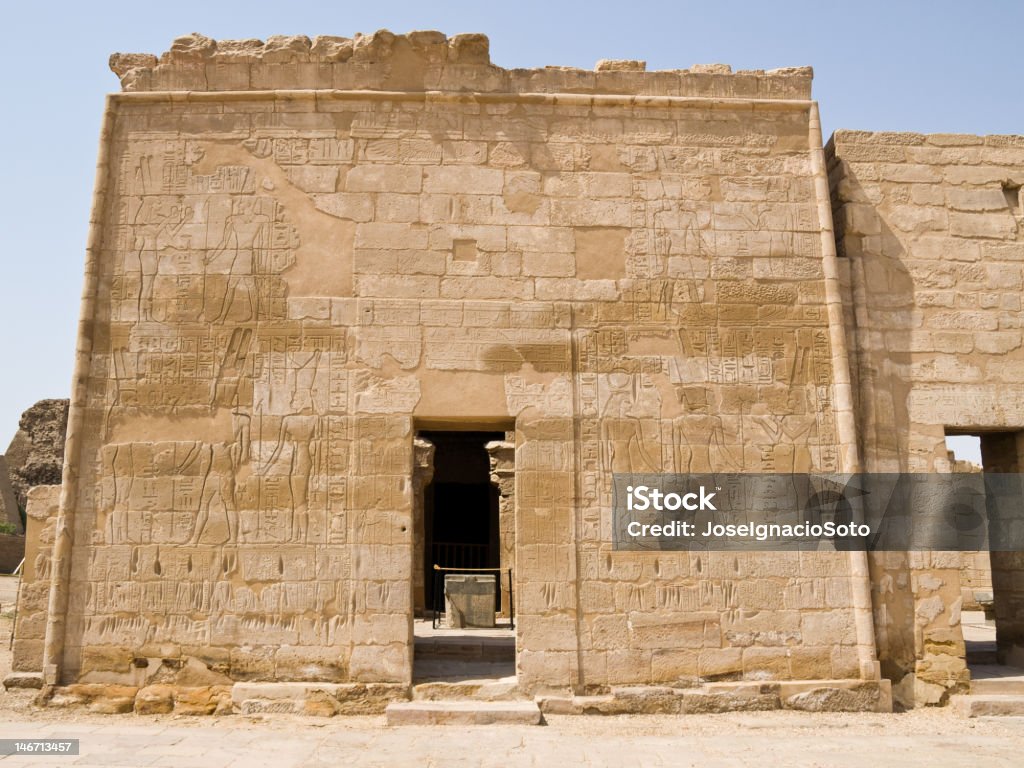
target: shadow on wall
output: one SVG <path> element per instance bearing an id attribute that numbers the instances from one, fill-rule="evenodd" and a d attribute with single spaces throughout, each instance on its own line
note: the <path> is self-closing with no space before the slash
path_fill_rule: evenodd
<path id="1" fill-rule="evenodd" d="M 916 303 L 914 278 L 909 268 L 907 248 L 881 215 L 888 205 L 879 184 L 863 184 L 854 169 L 847 162 L 836 195 L 836 237 L 840 255 L 848 258 L 854 309 L 852 334 L 855 340 L 852 365 L 856 378 L 859 447 L 864 472 L 904 472 L 909 469 L 911 352 L 919 342 L 912 320 Z M 914 621 L 914 598 L 910 588 L 910 565 L 907 553 L 869 553 L 869 563 L 878 657 L 882 675 L 896 683 L 915 671 L 916 657 L 914 634 L 903 629 Z"/>

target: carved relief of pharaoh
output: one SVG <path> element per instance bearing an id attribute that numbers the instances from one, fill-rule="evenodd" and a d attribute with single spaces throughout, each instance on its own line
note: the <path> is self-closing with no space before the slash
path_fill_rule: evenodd
<path id="1" fill-rule="evenodd" d="M 679 404 L 684 407 L 685 413 L 673 419 L 673 443 L 674 471 L 681 473 L 703 473 L 737 471 L 742 470 L 742 460 L 737 458 L 731 449 L 720 417 L 712 413 L 708 390 L 703 387 L 687 387 L 675 385 Z"/>
<path id="2" fill-rule="evenodd" d="M 209 252 L 206 263 L 207 274 L 223 275 L 221 282 L 208 279 L 208 286 L 221 285 L 224 290 L 218 301 L 210 296 L 209 316 L 213 323 L 221 323 L 226 321 L 247 322 L 259 318 L 259 292 L 256 277 L 260 271 L 261 257 L 272 245 L 273 201 L 267 198 L 232 197 L 229 202 L 230 210 L 223 221 L 223 232 L 217 245 Z"/>
<path id="3" fill-rule="evenodd" d="M 308 502 L 312 477 L 320 462 L 320 440 L 322 433 L 321 417 L 316 415 L 292 414 L 282 418 L 276 446 L 263 469 L 266 474 L 284 456 L 290 496 L 289 524 L 287 528 L 290 532 L 290 541 L 305 543 L 308 538 Z"/>
<path id="4" fill-rule="evenodd" d="M 161 273 L 161 260 L 177 251 L 186 251 L 190 244 L 188 237 L 181 232 L 192 216 L 193 210 L 176 197 L 146 196 L 135 215 L 135 225 L 134 250 L 138 261 L 140 276 L 140 287 L 138 299 L 138 316 L 141 321 L 164 321 L 165 317 L 156 317 L 154 311 L 154 287 L 157 275 Z"/>
<path id="5" fill-rule="evenodd" d="M 660 472 L 660 466 L 652 457 L 646 446 L 638 399 L 635 390 L 636 382 L 634 376 L 623 372 L 615 372 L 606 376 L 610 393 L 602 413 L 601 429 L 603 465 L 605 469 L 614 473 L 631 473 Z"/>
<path id="6" fill-rule="evenodd" d="M 763 414 L 752 417 L 762 433 L 764 444 L 771 448 L 775 471 L 783 473 L 806 473 L 811 471 L 813 462 L 809 442 L 817 433 L 817 415 L 807 407 L 807 392 L 803 389 L 795 387 L 789 391 L 787 399 L 787 414 Z"/>

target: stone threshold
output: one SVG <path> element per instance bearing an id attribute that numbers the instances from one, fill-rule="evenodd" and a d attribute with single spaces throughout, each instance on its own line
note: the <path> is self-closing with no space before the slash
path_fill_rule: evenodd
<path id="1" fill-rule="evenodd" d="M 535 698 L 544 714 L 699 714 L 744 711 L 766 711 L 783 709 L 813 712 L 892 712 L 891 684 L 888 680 L 867 681 L 849 679 L 837 680 L 708 683 L 695 688 L 679 688 L 655 686 L 628 686 L 613 688 L 608 694 L 588 696 L 541 695 Z"/>

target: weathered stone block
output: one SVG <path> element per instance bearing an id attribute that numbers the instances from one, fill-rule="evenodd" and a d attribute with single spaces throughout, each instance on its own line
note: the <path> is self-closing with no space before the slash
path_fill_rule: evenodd
<path id="1" fill-rule="evenodd" d="M 1017 225 L 1014 219 L 1008 212 L 1002 213 L 962 213 L 954 212 L 949 215 L 949 225 L 950 233 L 956 236 L 971 238 L 1013 239 L 1017 232 Z"/>
<path id="2" fill-rule="evenodd" d="M 822 687 L 796 694 L 784 699 L 783 704 L 784 708 L 818 712 L 865 712 L 876 711 L 881 697 L 879 689 L 874 685 L 865 685 L 854 689 L 842 688 Z"/>
<path id="3" fill-rule="evenodd" d="M 1001 187 L 993 188 L 969 189 L 947 189 L 946 196 L 949 206 L 953 211 L 970 212 L 1004 212 L 1007 208 L 1007 202 Z"/>
<path id="4" fill-rule="evenodd" d="M 225 685 L 194 687 L 176 687 L 174 697 L 174 713 L 184 715 L 211 715 L 218 711 L 223 712 L 231 702 L 231 686 Z"/>
<path id="5" fill-rule="evenodd" d="M 1000 716 L 1020 717 L 1024 715 L 1024 696 L 1018 695 L 958 695 L 950 697 L 950 704 L 955 714 L 960 717 L 965 718 Z"/>
<path id="6" fill-rule="evenodd" d="M 476 574 L 472 575 L 454 574 L 447 574 L 444 580 L 446 624 L 452 628 L 475 627 L 495 627 L 496 580 L 494 574 Z"/>
<path id="7" fill-rule="evenodd" d="M 410 167 L 379 165 L 358 165 L 347 172 L 345 179 L 345 189 L 352 193 L 381 192 L 408 193 L 419 193 L 423 182 L 423 170 L 418 167 Z"/>
<path id="8" fill-rule="evenodd" d="M 685 714 L 704 714 L 743 711 L 767 711 L 781 708 L 777 691 L 767 688 L 763 690 L 724 690 L 715 692 L 701 691 L 685 691 L 681 693 L 680 713 Z"/>
<path id="9" fill-rule="evenodd" d="M 132 711 L 135 697 L 139 689 L 133 686 L 96 683 L 78 683 L 53 689 L 52 693 L 46 701 L 47 706 L 60 707 L 86 706 L 92 711 L 104 714 L 118 714 Z"/>
<path id="10" fill-rule="evenodd" d="M 13 672 L 4 677 L 3 682 L 5 690 L 18 689 L 41 689 L 43 685 L 42 674 L 35 672 Z"/>
<path id="11" fill-rule="evenodd" d="M 175 687 L 170 685 L 152 685 L 141 688 L 134 699 L 134 710 L 136 714 L 144 715 L 157 714 L 166 714 L 173 711 L 175 704 Z"/>
<path id="12" fill-rule="evenodd" d="M 535 702 L 477 702 L 464 701 L 428 702 L 415 701 L 389 704 L 386 711 L 388 725 L 478 725 L 499 724 L 540 725 L 543 721 L 540 709 Z"/>

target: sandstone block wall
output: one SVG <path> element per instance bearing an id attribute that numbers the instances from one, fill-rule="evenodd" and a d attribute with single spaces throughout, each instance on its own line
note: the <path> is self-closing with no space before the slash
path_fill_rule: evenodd
<path id="1" fill-rule="evenodd" d="M 235 680 L 410 681 L 412 643 L 414 433 L 418 428 L 515 426 L 514 509 L 519 682 L 525 689 L 595 690 L 612 684 L 721 679 L 856 678 L 875 674 L 865 569 L 849 554 L 620 553 L 611 551 L 611 474 L 632 471 L 837 471 L 856 467 L 856 450 L 820 132 L 807 69 L 732 74 L 720 67 L 651 74 L 612 64 L 597 72 L 555 69 L 506 71 L 489 64 L 483 36 L 379 35 L 351 40 L 298 38 L 218 43 L 196 36 L 180 40 L 163 57 L 114 56 L 126 92 L 110 98 L 103 137 L 72 415 L 63 514 L 74 537 L 57 538 L 55 604 L 43 662 L 47 677 L 133 685 L 159 665 L 199 664 Z"/>
<path id="2" fill-rule="evenodd" d="M 851 334 L 855 340 L 865 467 L 872 471 L 950 471 L 944 440 L 946 428 L 965 430 L 1015 428 L 1024 423 L 1021 395 L 1021 296 L 1024 267 L 1024 217 L 1018 189 L 1024 181 L 1024 137 L 899 134 L 838 131 L 829 146 L 837 235 L 842 254 L 849 257 L 856 322 Z"/>
<path id="3" fill-rule="evenodd" d="M 848 319 L 858 397 L 857 409 L 864 467 L 869 471 L 955 471 L 944 445 L 947 431 L 986 433 L 1020 430 L 1024 425 L 1024 353 L 1021 299 L 1024 276 L 1024 218 L 1019 189 L 1024 179 L 1024 138 L 1017 136 L 928 135 L 839 131 L 827 147 L 839 252 L 848 259 Z M 874 558 L 872 575 L 879 653 L 885 675 L 906 684 L 893 692 L 906 700 L 931 703 L 967 680 L 959 618 L 961 599 L 959 552 L 906 555 L 890 553 Z M 1012 434 L 1008 451 L 981 440 L 986 471 L 1021 471 Z M 1018 563 L 1008 565 L 1004 578 L 1010 581 L 1004 629 L 1009 631 L 1021 612 Z"/>
<path id="4" fill-rule="evenodd" d="M 30 490 L 28 496 L 26 536 L 23 543 L 25 563 L 21 576 L 18 597 L 18 605 L 12 650 L 12 671 L 17 672 L 38 672 L 42 671 L 43 651 L 52 568 L 52 551 L 60 494 L 60 486 L 38 486 Z"/>

